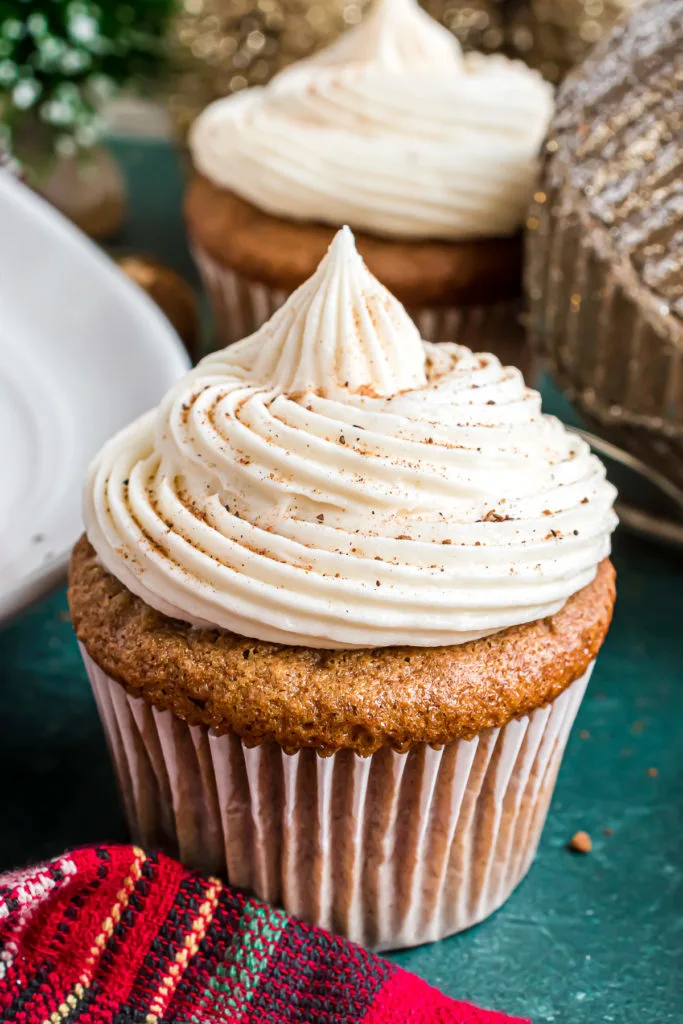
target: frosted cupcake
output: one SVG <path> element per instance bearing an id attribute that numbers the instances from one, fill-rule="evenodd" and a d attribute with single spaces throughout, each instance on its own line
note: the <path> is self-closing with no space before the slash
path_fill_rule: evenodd
<path id="1" fill-rule="evenodd" d="M 494 340 L 520 287 L 520 230 L 536 176 L 536 158 L 551 111 L 552 91 L 536 71 L 500 56 L 464 55 L 453 35 L 429 17 L 414 0 L 380 0 L 363 22 L 317 55 L 285 69 L 264 88 L 253 88 L 211 104 L 192 127 L 190 145 L 196 174 L 186 197 L 186 215 L 192 245 L 214 308 L 220 338 L 226 345 L 258 329 L 293 290 L 313 274 L 337 229 L 346 222 L 355 230 L 359 249 L 369 268 L 411 312 L 423 336 L 435 340 L 479 341 L 483 327 Z"/>
<path id="2" fill-rule="evenodd" d="M 292 912 L 377 948 L 404 946 L 438 938 L 482 919 L 503 902 L 531 864 L 571 725 L 611 618 L 615 584 L 609 556 L 614 491 L 583 441 L 540 411 L 540 396 L 524 386 L 520 372 L 454 344 L 426 344 L 400 304 L 367 270 L 345 228 L 310 280 L 253 336 L 206 359 L 167 395 L 158 408 L 109 441 L 92 466 L 85 494 L 86 534 L 72 556 L 69 594 L 72 617 L 110 744 L 133 834 L 142 843 L 167 847 L 189 864 L 220 873 Z"/>

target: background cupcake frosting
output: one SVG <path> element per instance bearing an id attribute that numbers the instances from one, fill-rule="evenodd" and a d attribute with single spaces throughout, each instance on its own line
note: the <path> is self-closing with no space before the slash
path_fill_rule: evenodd
<path id="1" fill-rule="evenodd" d="M 424 343 L 402 306 L 366 270 L 348 229 L 340 232 L 319 269 L 255 335 L 206 359 L 168 394 L 158 410 L 142 418 L 108 444 L 92 467 L 84 505 L 88 535 L 106 568 L 155 609 L 198 625 L 210 624 L 265 641 L 329 648 L 455 644 L 555 613 L 569 596 L 587 585 L 609 552 L 614 490 L 583 441 L 540 411 L 540 395 L 525 387 L 520 371 L 455 345 Z"/>
<path id="2" fill-rule="evenodd" d="M 196 168 L 219 186 L 232 190 L 268 213 L 292 219 L 341 224 L 395 238 L 469 238 L 510 235 L 520 226 L 533 185 L 537 154 L 552 108 L 552 88 L 526 66 L 499 56 L 463 55 L 457 40 L 410 0 L 382 0 L 361 24 L 320 53 L 281 72 L 264 88 L 254 88 L 212 103 L 194 124 L 189 140 Z"/>

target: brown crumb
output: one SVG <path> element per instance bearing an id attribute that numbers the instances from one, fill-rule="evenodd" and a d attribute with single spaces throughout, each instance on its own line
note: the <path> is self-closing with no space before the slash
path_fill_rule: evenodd
<path id="1" fill-rule="evenodd" d="M 589 730 L 584 729 L 580 731 L 579 735 L 581 739 L 585 740 L 590 738 L 590 734 Z"/>
<path id="2" fill-rule="evenodd" d="M 603 831 L 603 834 L 608 837 L 613 835 L 613 829 L 609 827 L 605 827 Z"/>
<path id="3" fill-rule="evenodd" d="M 501 522 L 510 520 L 510 516 L 503 515 L 495 511 L 495 509 L 490 509 L 484 516 L 480 521 L 483 522 Z"/>
<path id="4" fill-rule="evenodd" d="M 584 831 L 577 831 L 568 844 L 568 849 L 575 853 L 588 854 L 592 849 L 592 841 L 589 834 Z"/>
<path id="5" fill-rule="evenodd" d="M 649 767 L 651 768 L 648 768 L 647 773 L 649 777 L 657 777 L 658 775 L 658 769 L 653 767 Z"/>

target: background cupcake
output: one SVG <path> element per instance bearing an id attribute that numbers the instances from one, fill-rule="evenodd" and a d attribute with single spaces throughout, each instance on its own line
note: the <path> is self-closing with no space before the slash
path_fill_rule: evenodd
<path id="1" fill-rule="evenodd" d="M 519 231 L 533 187 L 537 153 L 551 112 L 551 87 L 524 65 L 499 56 L 463 55 L 455 38 L 410 0 L 381 0 L 364 22 L 317 55 L 286 68 L 264 88 L 253 88 L 211 104 L 196 122 L 189 138 L 196 175 L 187 194 L 186 215 L 194 250 L 214 306 L 220 338 L 225 344 L 253 332 L 268 318 L 290 292 L 312 275 L 339 225 L 348 222 L 357 233 L 359 249 L 371 269 L 415 317 L 423 336 L 437 340 L 470 340 L 467 330 L 479 340 L 483 318 L 480 308 L 508 302 L 518 294 L 520 271 Z M 496 335 L 495 316 L 489 334 Z"/>
<path id="2" fill-rule="evenodd" d="M 85 496 L 87 535 L 74 550 L 69 587 L 72 616 L 110 743 L 132 829 L 144 842 L 173 848 L 186 862 L 216 871 L 299 914 L 375 947 L 408 945 L 440 937 L 479 921 L 504 901 L 533 858 L 565 742 L 611 616 L 615 584 L 608 559 L 614 491 L 583 441 L 540 412 L 540 397 L 526 388 L 518 371 L 458 346 L 426 344 L 401 306 L 368 272 L 345 229 L 315 273 L 256 335 L 203 361 L 154 411 L 114 438 L 94 462 Z"/>

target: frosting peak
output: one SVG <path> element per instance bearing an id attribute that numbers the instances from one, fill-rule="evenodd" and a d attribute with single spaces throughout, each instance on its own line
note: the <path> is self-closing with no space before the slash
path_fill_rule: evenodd
<path id="1" fill-rule="evenodd" d="M 311 390 L 321 395 L 331 395 L 344 390 L 387 396 L 425 385 L 425 353 L 419 332 L 401 304 L 371 275 L 357 251 L 352 233 L 347 226 L 338 232 L 314 275 L 298 289 L 264 326 L 231 350 L 231 359 L 247 368 L 254 379 L 289 394 Z"/>
<path id="2" fill-rule="evenodd" d="M 273 642 L 328 648 L 455 644 L 555 613 L 570 596 L 590 582 L 611 544 L 614 490 L 584 442 L 540 410 L 540 395 L 526 388 L 519 371 L 459 346 L 422 342 L 402 308 L 369 273 L 355 252 L 350 231 L 341 230 L 317 272 L 257 334 L 204 360 L 166 395 L 160 406 L 110 441 L 93 463 L 84 499 L 87 533 L 105 567 L 148 604 L 173 617 Z"/>
<path id="3" fill-rule="evenodd" d="M 394 73 L 426 73 L 433 74 L 437 71 L 456 72 L 462 64 L 462 51 L 456 38 L 427 14 L 415 0 L 377 0 L 364 21 L 341 36 L 337 41 L 317 55 L 293 67 L 310 65 L 325 66 L 352 64 L 370 64 Z"/>
<path id="4" fill-rule="evenodd" d="M 414 0 L 379 0 L 364 20 L 323 51 L 282 70 L 265 88 L 251 88 L 211 104 L 196 121 L 189 136 L 195 166 L 216 184 L 233 191 L 266 212 L 288 219 L 348 225 L 392 238 L 466 238 L 508 235 L 519 229 L 533 188 L 537 154 L 552 109 L 552 90 L 536 71 L 499 56 L 463 55 L 455 38 L 426 14 Z"/>

